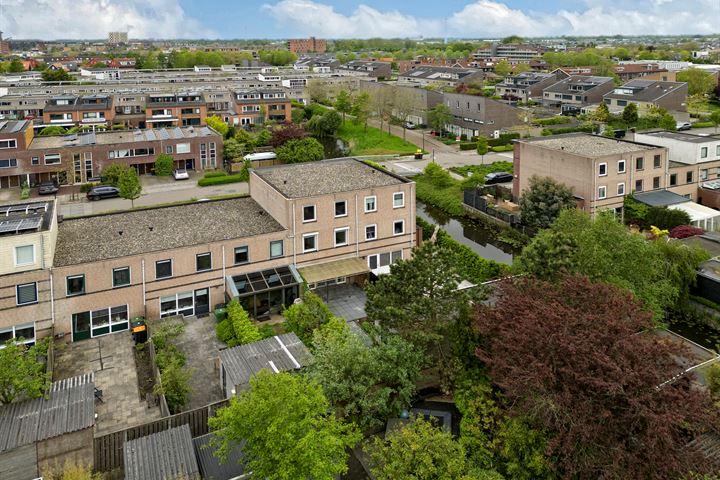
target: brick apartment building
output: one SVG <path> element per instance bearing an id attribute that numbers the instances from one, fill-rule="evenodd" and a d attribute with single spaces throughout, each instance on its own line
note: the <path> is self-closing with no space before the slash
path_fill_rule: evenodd
<path id="1" fill-rule="evenodd" d="M 333 286 L 365 282 L 370 271 L 380 272 L 397 259 L 407 258 L 416 241 L 414 183 L 354 159 L 341 159 L 305 164 L 285 165 L 252 170 L 250 180 L 250 197 L 244 197 L 66 219 L 58 224 L 52 201 L 10 206 L 0 224 L 0 336 L 5 339 L 24 337 L 28 343 L 51 333 L 75 341 L 127 330 L 129 319 L 141 315 L 150 319 L 171 315 L 198 315 L 236 297 L 253 317 L 261 319 L 280 312 L 283 305 L 290 305 L 302 292 L 303 276 L 311 289 L 320 288 L 326 294 Z"/>
<path id="2" fill-rule="evenodd" d="M 103 169 L 110 164 L 122 162 L 134 167 L 141 174 L 150 173 L 154 167 L 154 162 L 161 153 L 171 154 L 177 166 L 197 170 L 217 168 L 222 162 L 222 136 L 208 127 L 184 127 L 83 133 L 63 136 L 34 136 L 31 120 L 0 122 L 0 188 L 18 187 L 25 181 L 31 186 L 44 181 L 55 181 L 61 184 L 74 184 L 83 183 L 99 177 Z"/>
<path id="3" fill-rule="evenodd" d="M 260 123 L 269 120 L 283 123 L 292 121 L 291 103 L 284 89 L 252 89 L 250 90 L 240 90 L 234 92 L 235 113 L 232 117 L 232 124 L 237 125 L 250 125 Z"/>
<path id="4" fill-rule="evenodd" d="M 672 82 L 638 79 L 632 80 L 604 95 L 603 100 L 608 106 L 611 113 L 621 112 L 630 102 L 636 104 L 641 115 L 645 114 L 647 110 L 655 106 L 664 108 L 671 113 L 681 113 L 687 111 L 686 102 L 688 91 L 688 83 L 680 82 Z"/>
<path id="5" fill-rule="evenodd" d="M 297 54 L 316 53 L 322 54 L 326 53 L 326 40 L 322 39 L 318 39 L 314 37 L 303 39 L 292 39 L 288 40 L 288 49 L 292 52 Z"/>
<path id="6" fill-rule="evenodd" d="M 107 127 L 113 124 L 114 116 L 113 97 L 108 95 L 88 95 L 86 96 L 65 96 L 53 98 L 46 103 L 42 116 L 42 121 L 45 125 L 52 126 L 68 127 L 81 126 Z"/>

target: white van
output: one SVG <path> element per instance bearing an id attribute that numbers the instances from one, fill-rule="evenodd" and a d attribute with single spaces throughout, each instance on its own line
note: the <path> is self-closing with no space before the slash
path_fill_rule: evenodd
<path id="1" fill-rule="evenodd" d="M 243 157 L 245 161 L 250 161 L 273 160 L 277 158 L 276 154 L 273 152 L 261 152 L 257 153 L 249 154 Z"/>

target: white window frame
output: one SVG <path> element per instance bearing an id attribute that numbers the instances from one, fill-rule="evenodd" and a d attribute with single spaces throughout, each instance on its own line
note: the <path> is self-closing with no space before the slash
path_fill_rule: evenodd
<path id="1" fill-rule="evenodd" d="M 401 220 L 397 220 L 393 221 L 393 236 L 405 235 L 405 220 L 403 219 L 399 219 Z M 401 224 L 402 226 L 402 231 L 401 233 L 397 233 L 395 228 L 397 224 Z"/>
<path id="2" fill-rule="evenodd" d="M 271 240 L 269 246 L 269 254 L 271 259 L 276 258 L 282 258 L 284 255 L 284 241 L 282 240 Z M 273 256 L 272 252 L 272 248 L 274 244 L 280 244 L 281 248 L 281 254 L 279 255 Z"/>
<path id="3" fill-rule="evenodd" d="M 335 210 L 334 211 L 334 218 L 339 218 L 346 217 L 348 216 L 347 201 L 348 200 L 336 200 L 334 206 Z M 343 203 L 345 207 L 345 213 L 341 215 L 336 215 L 337 209 L 337 204 L 340 204 L 338 203 Z"/>
<path id="4" fill-rule="evenodd" d="M 620 174 L 626 173 L 626 161 L 624 160 L 618 160 L 618 163 L 617 172 Z M 622 165 L 622 169 L 621 167 Z"/>
<path id="5" fill-rule="evenodd" d="M 377 233 L 377 224 L 371 224 L 365 226 L 365 241 L 372 241 L 377 239 L 378 238 Z M 368 229 L 369 227 L 373 227 L 374 235 L 372 238 L 368 238 Z"/>
<path id="6" fill-rule="evenodd" d="M 607 163 L 603 162 L 598 164 L 598 176 L 607 176 Z M 604 167 L 604 173 L 601 173 L 603 169 Z"/>
<path id="7" fill-rule="evenodd" d="M 377 212 L 377 196 L 372 195 L 374 196 L 368 196 L 364 197 L 364 213 L 368 213 Z M 368 210 L 368 200 L 369 200 L 372 199 L 373 205 L 373 209 Z"/>
<path id="8" fill-rule="evenodd" d="M 175 150 L 177 154 L 187 154 L 191 153 L 191 144 L 189 143 L 179 143 L 175 145 Z"/>
<path id="9" fill-rule="evenodd" d="M 174 263 L 172 259 L 165 259 L 161 260 L 155 261 L 155 279 L 158 280 L 162 280 L 166 279 L 171 278 L 174 276 L 174 267 L 173 263 Z M 157 264 L 160 263 L 164 263 L 166 262 L 170 262 L 170 274 L 169 276 L 161 277 L 157 278 Z"/>
<path id="10" fill-rule="evenodd" d="M 195 260 L 196 266 L 195 264 L 196 269 L 196 273 L 198 273 L 212 271 L 212 253 L 210 252 L 203 252 L 195 255 Z M 198 270 L 197 266 L 198 258 L 204 256 L 209 256 L 210 260 L 210 267 L 206 269 Z"/>
<path id="11" fill-rule="evenodd" d="M 622 196 L 626 195 L 625 194 L 625 183 L 623 182 L 617 184 L 617 195 Z"/>
<path id="12" fill-rule="evenodd" d="M 0 140 L 0 149 L 16 149 L 17 147 L 17 140 L 15 139 L 2 139 L 4 140 Z M 5 144 L 5 146 L 2 145 Z"/>
<path id="13" fill-rule="evenodd" d="M 318 232 L 314 232 L 310 233 L 304 234 L 302 236 L 302 252 L 305 253 L 317 252 L 319 250 L 318 247 L 319 237 Z M 315 239 L 314 242 L 314 248 L 310 249 L 306 249 L 305 246 L 305 239 L 307 238 L 311 238 L 311 237 Z"/>
<path id="14" fill-rule="evenodd" d="M 30 283 L 18 284 L 15 286 L 15 290 L 16 296 L 15 294 L 16 305 L 19 306 L 31 305 L 39 303 L 38 292 L 38 287 L 37 282 L 28 282 Z M 33 285 L 35 289 L 35 300 L 32 302 L 19 303 L 19 288 L 22 287 L 28 286 Z"/>
<path id="15" fill-rule="evenodd" d="M 84 295 L 87 293 L 87 289 L 86 278 L 85 274 L 80 274 L 76 275 L 69 275 L 65 277 L 66 297 L 72 297 Z M 83 285 L 82 292 L 78 293 L 70 293 L 68 290 L 68 281 L 77 278 L 83 278 Z"/>
<path id="16" fill-rule="evenodd" d="M 603 185 L 602 186 L 598 186 L 597 199 L 599 200 L 606 199 L 607 197 L 607 187 Z M 600 193 L 601 191 L 602 193 L 602 194 Z"/>
<path id="17" fill-rule="evenodd" d="M 52 153 L 48 154 L 44 154 L 43 160 L 45 165 L 57 165 L 62 163 L 62 158 L 60 153 Z M 52 157 L 52 161 L 48 164 L 48 157 Z M 55 160 L 54 156 L 57 156 L 57 161 L 53 161 Z"/>
<path id="18" fill-rule="evenodd" d="M 396 192 L 394 193 L 393 194 L 393 208 L 404 208 L 405 204 L 405 193 L 403 192 Z M 398 205 L 396 201 L 396 196 L 400 196 L 400 204 Z"/>
<path id="19" fill-rule="evenodd" d="M 112 269 L 112 279 L 111 277 L 112 288 L 122 288 L 133 285 L 132 284 L 132 276 L 131 267 L 129 266 L 126 266 L 122 267 L 116 267 Z M 116 285 L 115 282 L 115 278 L 114 274 L 116 270 L 124 270 L 127 269 L 129 282 L 126 284 L 120 285 Z"/>
<path id="20" fill-rule="evenodd" d="M 334 231 L 334 246 L 337 247 L 345 246 L 349 245 L 349 235 L 350 227 L 341 227 L 339 228 L 335 228 Z M 343 243 L 338 243 L 337 240 L 337 233 L 342 231 L 346 232 L 345 233 L 345 242 Z"/>
<path id="21" fill-rule="evenodd" d="M 25 266 L 34 265 L 36 262 L 35 248 L 35 244 L 28 245 L 18 245 L 13 249 L 14 253 L 14 263 L 16 267 L 21 267 Z M 32 261 L 23 263 L 18 263 L 18 259 L 17 250 L 20 248 L 26 248 L 31 246 L 32 250 Z"/>
<path id="22" fill-rule="evenodd" d="M 317 221 L 317 209 L 316 205 L 312 204 L 307 204 L 309 205 L 303 205 L 302 208 L 302 216 L 303 214 L 302 222 L 304 223 L 308 223 Z M 305 216 L 305 209 L 308 207 L 312 207 L 313 211 L 313 217 L 310 219 L 306 219 Z"/>
<path id="23" fill-rule="evenodd" d="M 36 328 L 36 324 L 33 320 L 33 322 L 25 324 L 15 325 L 7 327 L 0 329 L 0 332 L 12 332 L 12 338 L 16 344 L 20 344 L 17 341 L 17 330 L 23 329 L 27 328 L 32 325 L 34 334 L 32 338 L 25 338 L 22 343 L 23 345 L 32 344 L 36 343 L 36 339 L 37 333 Z M 4 342 L 0 344 L 0 349 L 5 348 Z"/>

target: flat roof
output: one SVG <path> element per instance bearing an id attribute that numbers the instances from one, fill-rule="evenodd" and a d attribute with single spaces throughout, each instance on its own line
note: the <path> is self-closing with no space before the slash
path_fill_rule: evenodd
<path id="1" fill-rule="evenodd" d="M 707 251 L 712 257 L 720 257 L 720 233 L 716 232 L 705 232 L 704 234 L 676 240 L 686 244 L 695 245 Z"/>
<path id="2" fill-rule="evenodd" d="M 0 236 L 18 235 L 43 231 L 49 229 L 52 222 L 54 211 L 54 201 L 44 201 L 38 202 L 32 202 L 4 205 L 0 205 Z"/>
<path id="3" fill-rule="evenodd" d="M 206 126 L 192 127 L 155 128 L 118 131 L 98 132 L 91 132 L 83 134 L 77 134 L 53 136 L 35 136 L 28 149 L 49 149 L 66 148 L 89 145 L 103 145 L 122 144 L 163 140 L 188 139 L 201 137 L 220 136 L 215 131 Z"/>
<path id="4" fill-rule="evenodd" d="M 227 453 L 227 460 L 223 463 L 216 454 L 218 447 L 212 443 L 215 434 L 210 433 L 193 439 L 193 443 L 202 478 L 212 480 L 231 479 L 242 476 L 245 472 L 243 461 L 244 457 L 242 449 L 243 444 L 234 444 Z"/>
<path id="5" fill-rule="evenodd" d="M 643 132 L 640 134 L 654 137 L 663 138 L 692 143 L 699 143 L 697 144 L 716 142 L 720 140 L 720 135 L 704 134 L 702 135 L 686 132 L 662 131 Z"/>
<path id="6" fill-rule="evenodd" d="M 271 166 L 253 169 L 253 173 L 264 180 L 287 198 L 298 198 L 368 189 L 370 188 L 409 183 L 406 179 L 368 165 L 355 158 L 341 158 L 314 162 Z"/>
<path id="7" fill-rule="evenodd" d="M 268 213 L 250 197 L 243 197 L 145 209 L 67 219 L 59 224 L 54 265 L 61 266 L 77 264 L 190 246 L 284 231 L 283 227 Z"/>
<path id="8" fill-rule="evenodd" d="M 654 191 L 636 193 L 634 196 L 635 200 L 650 206 L 660 207 L 665 206 L 676 205 L 692 201 L 687 198 L 667 190 L 656 190 Z"/>
<path id="9" fill-rule="evenodd" d="M 133 440 L 126 441 L 124 451 L 124 467 L 126 480 L 157 480 L 180 479 L 195 480 L 200 478 L 200 471 L 196 457 L 190 429 L 188 423 L 183 425 Z"/>
<path id="10" fill-rule="evenodd" d="M 601 157 L 609 155 L 632 153 L 661 148 L 663 147 L 649 145 L 623 140 L 585 133 L 570 133 L 565 134 L 517 140 L 517 143 L 527 143 L 540 146 L 549 149 L 566 151 L 573 154 L 590 158 Z"/>

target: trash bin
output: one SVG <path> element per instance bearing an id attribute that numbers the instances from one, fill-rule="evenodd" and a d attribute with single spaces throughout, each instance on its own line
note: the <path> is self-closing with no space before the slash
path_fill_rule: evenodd
<path id="1" fill-rule="evenodd" d="M 227 316 L 227 312 L 225 308 L 216 308 L 214 311 L 215 316 L 217 321 L 219 322 L 224 320 Z"/>
<path id="2" fill-rule="evenodd" d="M 417 149 L 415 153 L 414 157 L 416 160 L 420 160 L 424 157 L 423 156 L 422 150 L 418 149 Z"/>
<path id="3" fill-rule="evenodd" d="M 131 320 L 131 330 L 133 339 L 136 344 L 145 343 L 147 340 L 147 328 L 144 317 L 136 317 Z"/>

